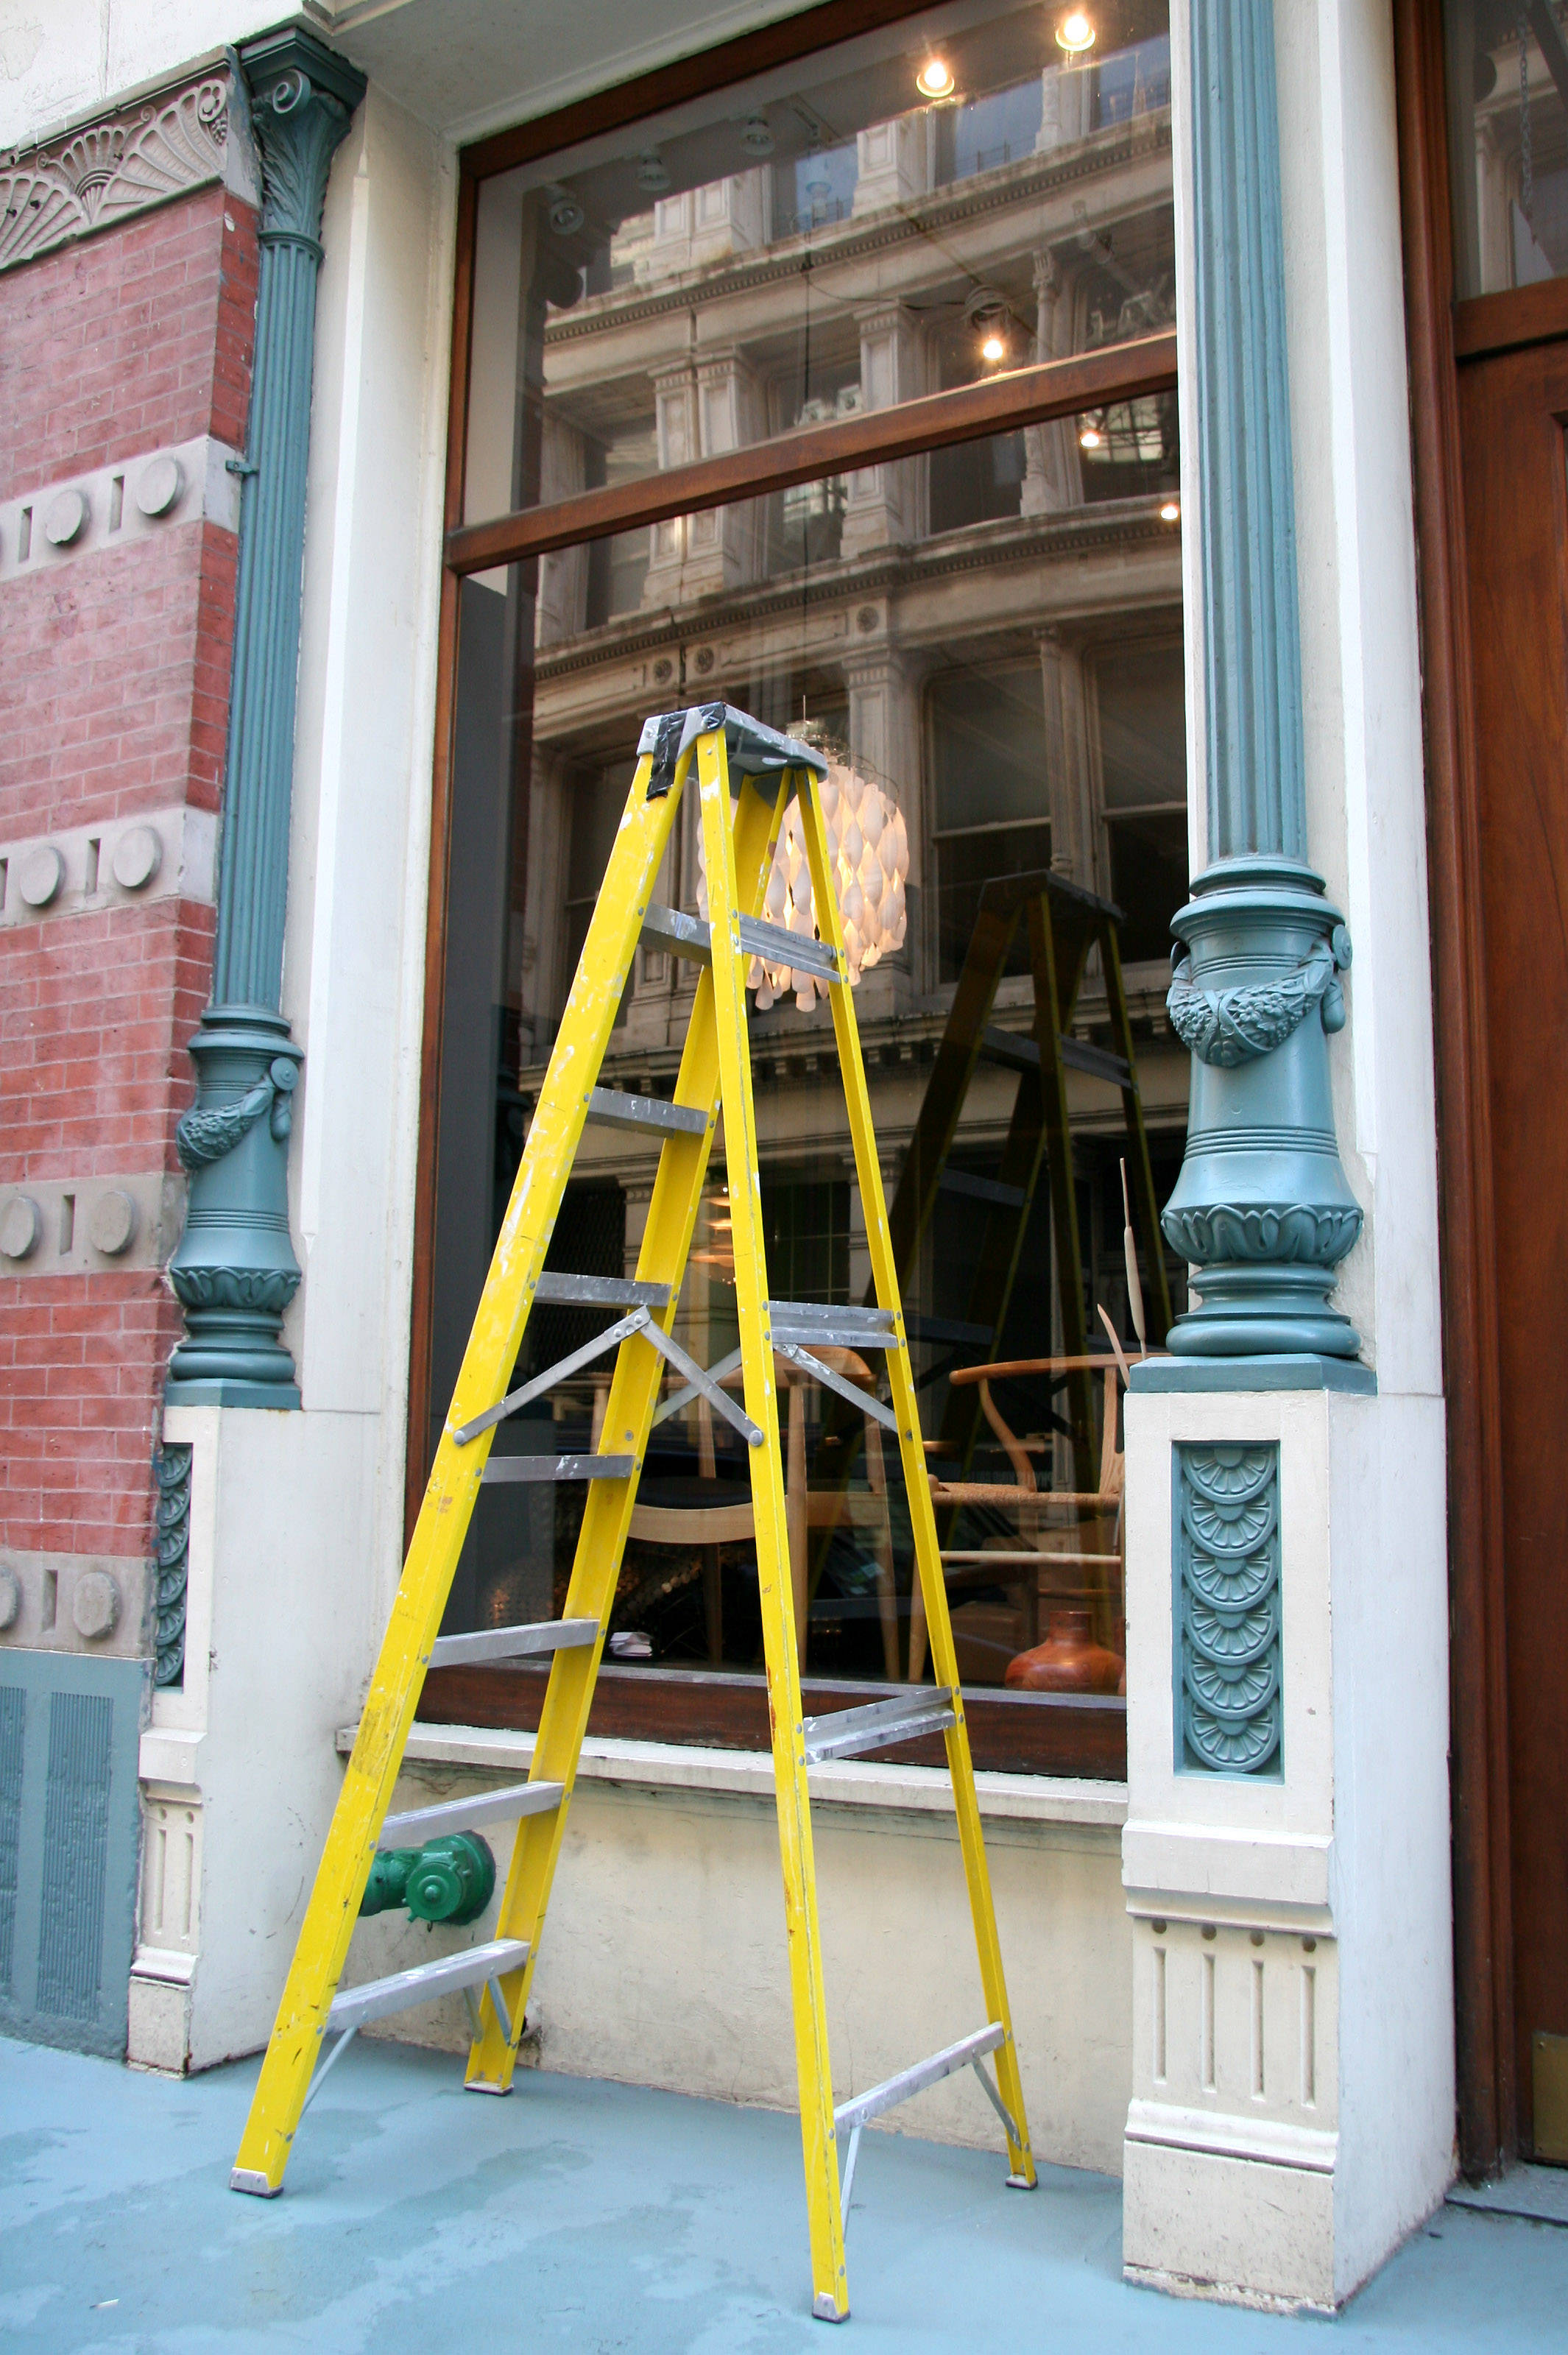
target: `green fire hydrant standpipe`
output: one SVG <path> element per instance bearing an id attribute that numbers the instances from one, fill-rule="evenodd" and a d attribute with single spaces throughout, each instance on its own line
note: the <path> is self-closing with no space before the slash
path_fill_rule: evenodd
<path id="1" fill-rule="evenodd" d="M 496 1862 L 487 1842 L 475 1832 L 459 1832 L 432 1839 L 421 1848 L 377 1852 L 358 1912 L 363 1917 L 405 1905 L 411 1918 L 434 1923 L 467 1924 L 479 1917 L 489 1902 L 496 1884 Z"/>

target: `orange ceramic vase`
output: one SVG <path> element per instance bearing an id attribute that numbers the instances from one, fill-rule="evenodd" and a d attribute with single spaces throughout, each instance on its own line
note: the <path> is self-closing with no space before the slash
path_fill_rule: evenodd
<path id="1" fill-rule="evenodd" d="M 1122 1657 L 1093 1641 L 1089 1611 L 1077 1608 L 1056 1608 L 1051 1612 L 1046 1640 L 1010 1660 L 1004 1678 L 1007 1687 L 1022 1690 L 1116 1694 L 1125 1671 Z"/>

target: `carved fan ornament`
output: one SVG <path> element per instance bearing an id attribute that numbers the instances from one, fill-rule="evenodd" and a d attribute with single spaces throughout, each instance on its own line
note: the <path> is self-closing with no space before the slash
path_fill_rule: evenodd
<path id="1" fill-rule="evenodd" d="M 0 270 L 16 266 L 59 244 L 110 226 L 176 196 L 223 177 L 229 88 L 226 76 L 212 76 L 105 122 L 89 126 L 44 149 L 0 164 Z"/>
<path id="2" fill-rule="evenodd" d="M 1179 1514 L 1175 1605 L 1178 1618 L 1180 1764 L 1185 1770 L 1242 1775 L 1277 1773 L 1282 1731 L 1278 1447 L 1272 1443 L 1255 1445 L 1184 1444 L 1178 1449 Z"/>

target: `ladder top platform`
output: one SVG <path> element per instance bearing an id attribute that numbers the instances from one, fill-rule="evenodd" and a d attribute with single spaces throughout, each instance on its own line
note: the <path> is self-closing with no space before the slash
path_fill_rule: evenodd
<path id="1" fill-rule="evenodd" d="M 741 778 L 777 778 L 788 771 L 809 770 L 820 779 L 828 774 L 829 762 L 818 751 L 719 700 L 647 719 L 644 725 L 638 745 L 638 756 L 651 755 L 654 765 L 647 790 L 650 801 L 667 792 L 673 783 L 677 761 L 698 737 L 723 727 L 731 787 L 737 791 Z"/>

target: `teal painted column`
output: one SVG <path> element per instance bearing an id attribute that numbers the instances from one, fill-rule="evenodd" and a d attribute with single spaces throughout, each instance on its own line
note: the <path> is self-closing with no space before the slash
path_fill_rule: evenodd
<path id="1" fill-rule="evenodd" d="M 1173 1326 L 1168 1345 L 1178 1356 L 1210 1358 L 1311 1354 L 1354 1358 L 1359 1337 L 1328 1303 L 1336 1266 L 1355 1242 L 1362 1220 L 1339 1162 L 1330 1098 L 1327 1038 L 1346 1020 L 1339 975 L 1351 961 L 1349 932 L 1307 858 L 1301 690 L 1273 12 L 1269 0 L 1191 0 L 1190 19 L 1195 248 L 1194 317 L 1206 693 L 1206 782 L 1210 864 L 1172 924 L 1179 942 L 1168 1007 L 1193 1057 L 1189 1132 L 1181 1175 L 1161 1220 L 1168 1239 L 1196 1268 L 1200 1304 Z"/>
<path id="2" fill-rule="evenodd" d="M 293 1362 L 280 1339 L 282 1316 L 301 1280 L 288 1230 L 286 1150 L 302 1056 L 281 1009 L 316 287 L 325 192 L 332 157 L 366 89 L 363 76 L 307 33 L 291 29 L 249 43 L 239 52 L 263 175 L 254 370 L 243 478 L 213 997 L 189 1046 L 197 1071 L 197 1099 L 176 1130 L 177 1151 L 191 1180 L 186 1229 L 169 1272 L 186 1315 L 187 1337 L 173 1354 L 165 1395 L 170 1403 L 298 1407 Z"/>

